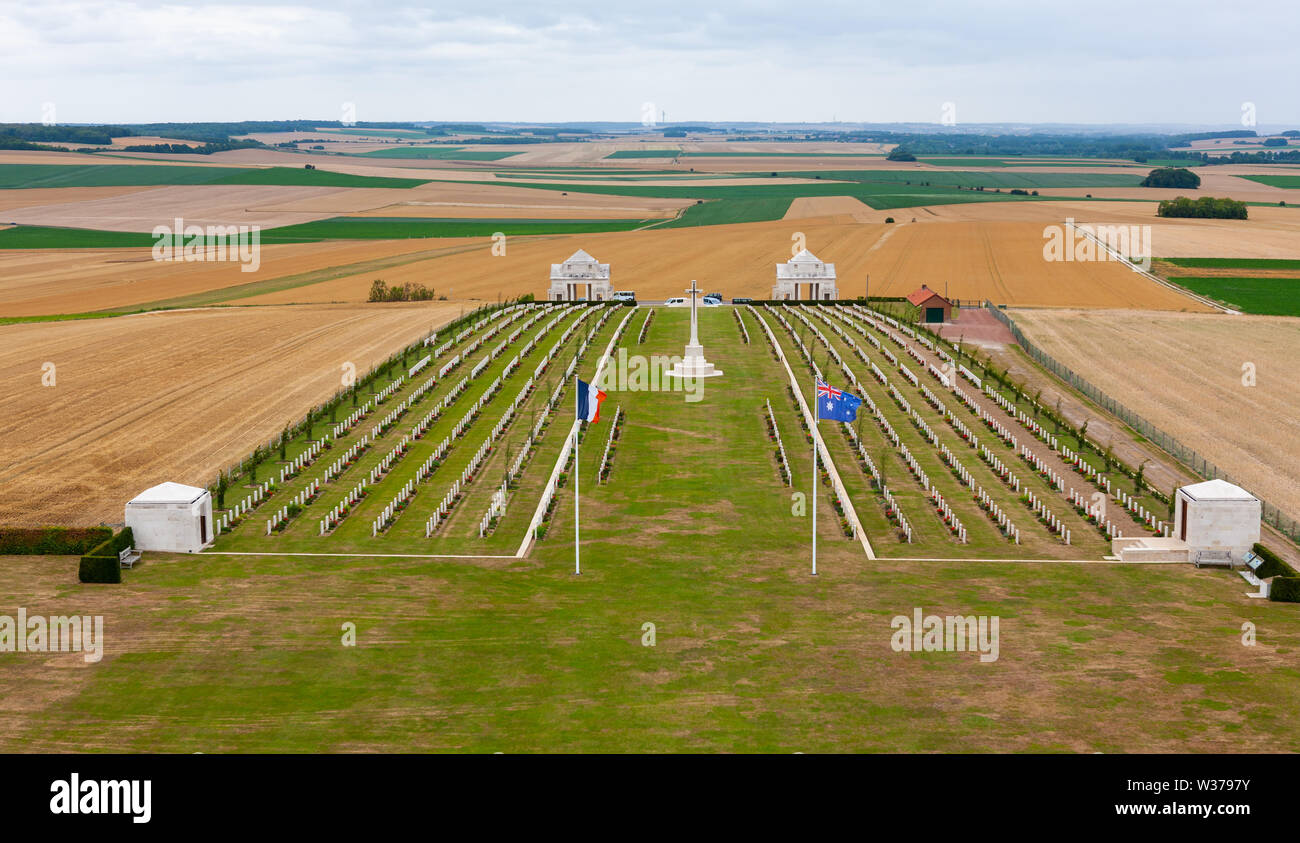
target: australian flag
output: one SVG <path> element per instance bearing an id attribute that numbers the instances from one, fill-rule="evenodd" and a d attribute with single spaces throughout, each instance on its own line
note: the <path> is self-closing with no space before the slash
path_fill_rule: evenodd
<path id="1" fill-rule="evenodd" d="M 861 402 L 860 398 L 850 393 L 832 387 L 817 379 L 816 389 L 817 409 L 818 420 L 832 420 L 846 422 L 852 422 L 856 420 L 856 414 Z"/>

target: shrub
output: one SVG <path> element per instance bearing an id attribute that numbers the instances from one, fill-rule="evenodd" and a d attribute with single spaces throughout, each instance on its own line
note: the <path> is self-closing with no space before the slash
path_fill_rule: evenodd
<path id="1" fill-rule="evenodd" d="M 119 552 L 133 545 L 133 533 L 131 527 L 126 527 L 115 536 L 111 537 L 81 557 L 79 572 L 79 580 L 84 583 L 121 583 Z"/>
<path id="2" fill-rule="evenodd" d="M 121 568 L 117 557 L 83 556 L 80 561 L 79 572 L 79 581 L 83 583 L 121 583 Z"/>
<path id="3" fill-rule="evenodd" d="M 1253 552 L 1263 560 L 1260 566 L 1255 571 L 1256 575 L 1262 579 L 1266 579 L 1274 576 L 1295 577 L 1300 576 L 1294 569 L 1272 551 L 1260 543 L 1255 543 L 1252 548 Z"/>
<path id="4" fill-rule="evenodd" d="M 0 528 L 0 555 L 80 555 L 103 543 L 113 535 L 110 527 L 81 528 L 45 527 L 41 528 Z"/>
<path id="5" fill-rule="evenodd" d="M 1271 582 L 1269 600 L 1279 602 L 1295 602 L 1300 603 L 1300 577 L 1275 577 Z"/>

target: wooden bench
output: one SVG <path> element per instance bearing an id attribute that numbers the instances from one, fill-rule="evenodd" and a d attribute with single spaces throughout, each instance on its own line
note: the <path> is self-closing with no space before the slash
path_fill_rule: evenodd
<path id="1" fill-rule="evenodd" d="M 130 569 L 137 560 L 141 559 L 141 553 L 137 551 L 131 546 L 119 552 L 119 562 L 121 567 Z"/>

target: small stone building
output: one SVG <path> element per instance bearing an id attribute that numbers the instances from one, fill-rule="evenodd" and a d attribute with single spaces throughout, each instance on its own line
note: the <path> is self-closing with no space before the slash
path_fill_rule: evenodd
<path id="1" fill-rule="evenodd" d="M 804 248 L 788 262 L 776 264 L 776 282 L 773 288 L 772 296 L 773 300 L 814 300 L 821 301 L 838 299 L 836 271 L 834 263 L 825 263 Z M 807 284 L 807 296 L 801 295 L 803 284 Z"/>
<path id="2" fill-rule="evenodd" d="M 1173 536 L 1185 542 L 1192 551 L 1229 551 L 1237 561 L 1260 540 L 1262 508 L 1260 500 L 1240 487 L 1219 478 L 1179 488 L 1176 494 L 1173 530 Z"/>
<path id="3" fill-rule="evenodd" d="M 179 552 L 197 552 L 213 540 L 212 498 L 208 490 L 167 481 L 143 492 L 125 505 L 125 524 L 133 530 L 134 549 Z"/>
<path id="4" fill-rule="evenodd" d="M 575 301 L 584 297 L 590 301 L 609 301 L 613 293 L 610 276 L 610 265 L 599 263 L 581 248 L 562 264 L 551 264 L 550 285 L 547 296 L 547 301 Z"/>
<path id="5" fill-rule="evenodd" d="M 907 298 L 910 303 L 921 310 L 921 319 L 923 323 L 937 324 L 951 321 L 952 305 L 945 297 L 930 289 L 925 284 L 922 287 L 908 296 Z"/>

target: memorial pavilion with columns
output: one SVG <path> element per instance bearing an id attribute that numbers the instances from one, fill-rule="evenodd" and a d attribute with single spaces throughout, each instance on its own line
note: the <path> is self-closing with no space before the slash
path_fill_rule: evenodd
<path id="1" fill-rule="evenodd" d="M 838 298 L 835 264 L 823 262 L 804 248 L 787 262 L 776 264 L 776 283 L 773 288 L 772 299 L 777 300 L 833 300 Z M 807 296 L 801 295 L 803 284 L 807 284 Z"/>
<path id="2" fill-rule="evenodd" d="M 581 248 L 563 263 L 551 265 L 550 284 L 547 296 L 547 301 L 575 301 L 584 297 L 590 301 L 607 301 L 611 299 L 613 292 L 610 279 L 610 265 L 599 263 Z"/>

